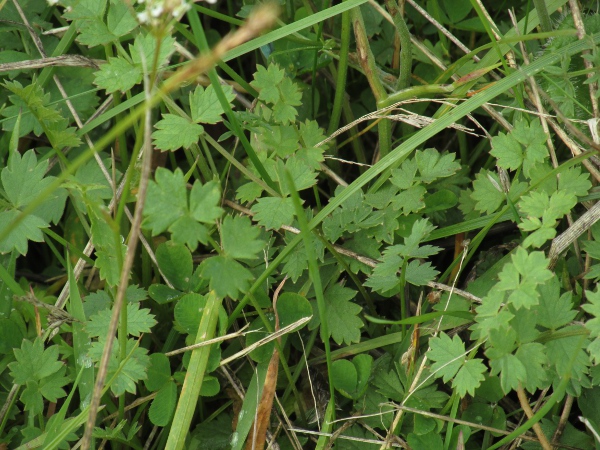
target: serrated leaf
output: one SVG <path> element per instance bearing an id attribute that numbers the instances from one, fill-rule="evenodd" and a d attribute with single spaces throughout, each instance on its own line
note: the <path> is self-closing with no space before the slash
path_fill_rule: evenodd
<path id="1" fill-rule="evenodd" d="M 555 330 L 567 324 L 574 319 L 577 313 L 572 307 L 572 294 L 567 292 L 560 296 L 560 283 L 558 278 L 554 277 L 537 287 L 540 294 L 539 304 L 536 309 L 537 315 L 537 323 L 546 328 Z M 584 310 L 586 305 L 581 305 Z"/>
<path id="2" fill-rule="evenodd" d="M 505 354 L 496 359 L 489 355 L 489 349 L 487 353 L 490 358 L 491 374 L 494 375 L 500 373 L 500 380 L 502 389 L 505 394 L 517 389 L 520 383 L 527 381 L 527 372 L 525 367 L 518 357 L 512 354 Z"/>
<path id="3" fill-rule="evenodd" d="M 216 256 L 205 260 L 200 265 L 200 272 L 201 276 L 210 280 L 209 285 L 211 290 L 215 291 L 218 297 L 223 298 L 228 296 L 233 299 L 237 299 L 240 293 L 246 292 L 250 286 L 250 282 L 254 277 L 251 272 L 235 260 L 222 256 Z"/>
<path id="4" fill-rule="evenodd" d="M 156 170 L 155 177 L 155 181 L 150 181 L 148 187 L 147 199 L 144 211 L 145 218 L 143 224 L 144 228 L 150 228 L 154 236 L 163 232 L 174 222 L 180 217 L 184 215 L 187 209 L 187 197 L 185 181 L 182 170 L 178 169 L 172 172 L 164 168 L 160 167 Z"/>
<path id="5" fill-rule="evenodd" d="M 538 303 L 540 294 L 537 290 L 537 286 L 552 278 L 553 275 L 551 271 L 547 269 L 548 261 L 542 252 L 536 252 L 528 253 L 524 248 L 519 247 L 511 258 L 512 262 L 505 265 L 502 271 L 499 275 L 500 282 L 496 285 L 496 289 L 510 292 L 508 298 L 508 302 L 513 304 L 516 309 L 523 307 L 528 309 Z"/>
<path id="6" fill-rule="evenodd" d="M 216 181 L 211 181 L 203 185 L 196 181 L 192 188 L 190 196 L 190 212 L 193 218 L 198 221 L 209 224 L 213 224 L 220 218 L 223 213 L 223 209 L 218 205 L 221 198 L 221 191 L 220 186 Z"/>
<path id="7" fill-rule="evenodd" d="M 531 393 L 532 393 L 539 389 L 547 388 L 547 380 L 545 368 L 547 361 L 544 344 L 532 342 L 519 346 L 515 355 L 525 368 L 526 374 L 525 379 L 522 384 L 525 389 Z"/>
<path id="8" fill-rule="evenodd" d="M 96 254 L 95 267 L 100 271 L 100 277 L 104 280 L 111 286 L 115 286 L 120 282 L 121 268 L 119 262 L 124 260 L 127 249 L 127 245 L 121 244 L 117 250 L 113 248 L 104 249 L 98 248 L 96 250 Z M 121 256 L 120 260 L 117 256 L 116 251 L 121 251 Z"/>
<path id="9" fill-rule="evenodd" d="M 150 314 L 150 310 L 146 308 L 140 309 L 140 303 L 127 303 L 127 330 L 128 334 L 138 337 L 143 333 L 148 333 L 155 324 L 154 315 Z M 105 309 L 94 315 L 90 319 L 86 324 L 86 331 L 90 337 L 105 337 L 107 333 L 113 310 Z"/>
<path id="10" fill-rule="evenodd" d="M 452 387 L 455 388 L 458 394 L 461 398 L 467 394 L 474 396 L 475 391 L 485 379 L 484 373 L 487 373 L 487 368 L 483 363 L 481 359 L 475 358 L 477 359 L 467 360 L 459 370 L 452 383 Z"/>
<path id="11" fill-rule="evenodd" d="M 108 63 L 100 65 L 100 70 L 95 73 L 95 78 L 94 82 L 100 89 L 105 89 L 107 93 L 120 92 L 124 92 L 129 91 L 132 87 L 141 82 L 142 78 L 142 74 L 141 70 L 122 57 L 108 57 Z"/>
<path id="12" fill-rule="evenodd" d="M 437 378 L 442 378 L 446 383 L 454 377 L 466 361 L 466 353 L 464 344 L 456 334 L 452 339 L 446 333 L 441 332 L 439 336 L 435 338 L 431 338 L 429 342 L 430 349 L 427 353 L 427 357 L 435 363 L 431 365 L 431 370 Z"/>
<path id="13" fill-rule="evenodd" d="M 249 84 L 259 91 L 259 98 L 268 103 L 276 103 L 280 98 L 280 94 L 278 88 L 278 86 L 284 78 L 284 71 L 280 69 L 276 64 L 270 64 L 268 69 L 261 65 L 257 65 L 257 71 L 254 75 L 254 81 Z"/>
<path id="14" fill-rule="evenodd" d="M 141 70 L 147 72 L 151 71 L 155 62 L 158 69 L 167 64 L 169 56 L 174 50 L 175 39 L 168 34 L 161 40 L 158 55 L 156 55 L 157 39 L 153 34 L 149 33 L 145 35 L 138 34 L 135 39 L 133 45 L 129 45 L 129 50 L 133 63 Z"/>
<path id="15" fill-rule="evenodd" d="M 221 121 L 224 110 L 212 85 L 210 85 L 205 89 L 201 86 L 197 86 L 193 93 L 190 93 L 190 107 L 192 120 L 197 123 L 203 123 L 214 124 Z M 224 85 L 222 89 L 228 102 L 231 104 L 235 97 L 232 86 Z"/>
<path id="16" fill-rule="evenodd" d="M 38 381 L 53 374 L 58 372 L 64 365 L 58 360 L 58 346 L 54 345 L 44 349 L 43 339 L 38 338 L 33 342 L 27 340 L 23 340 L 20 349 L 15 348 L 14 351 L 16 361 L 8 365 L 15 384 L 24 385 L 29 381 Z"/>
<path id="17" fill-rule="evenodd" d="M 252 211 L 255 213 L 254 218 L 259 224 L 267 229 L 278 229 L 285 225 L 291 225 L 294 218 L 294 206 L 291 198 L 273 197 L 266 197 L 258 200 L 254 206 L 253 204 Z"/>
<path id="18" fill-rule="evenodd" d="M 419 172 L 421 181 L 428 184 L 439 178 L 449 177 L 460 169 L 460 164 L 455 161 L 455 155 L 451 153 L 442 155 L 435 149 L 429 148 L 422 151 L 417 151 L 415 154 L 415 158 Z"/>
<path id="19" fill-rule="evenodd" d="M 28 215 L 25 219 L 6 236 L 0 243 L 0 254 L 8 253 L 15 250 L 22 255 L 26 255 L 28 248 L 28 241 L 42 242 L 45 240 L 41 231 L 42 228 L 49 228 L 49 224 L 36 216 Z M 0 233 L 8 229 L 21 213 L 17 210 L 0 211 Z"/>
<path id="20" fill-rule="evenodd" d="M 223 221 L 221 228 L 221 237 L 224 254 L 232 258 L 245 259 L 253 259 L 263 250 L 265 243 L 263 240 L 257 239 L 260 233 L 260 229 L 252 224 L 249 218 L 244 216 L 227 216 Z"/>
<path id="21" fill-rule="evenodd" d="M 425 207 L 424 197 L 427 192 L 425 188 L 421 185 L 416 185 L 400 192 L 393 198 L 392 203 L 393 208 L 397 210 L 401 210 L 404 215 L 408 215 L 419 211 Z"/>
<path id="22" fill-rule="evenodd" d="M 111 385 L 111 390 L 115 396 L 123 395 L 125 392 L 136 393 L 136 382 L 146 379 L 147 375 L 147 370 L 150 363 L 150 359 L 147 355 L 147 350 L 137 345 L 137 340 L 129 339 L 127 342 L 127 352 L 128 358 L 121 368 L 120 359 L 120 344 L 119 340 L 115 340 L 109 360 L 107 376 L 107 380 L 113 379 L 117 371 L 119 371 Z M 88 355 L 93 361 L 97 362 L 101 359 L 105 343 L 103 339 L 91 345 Z"/>
<path id="23" fill-rule="evenodd" d="M 326 318 L 331 336 L 338 345 L 356 343 L 360 342 L 360 330 L 363 326 L 363 322 L 358 316 L 362 309 L 360 306 L 350 301 L 356 296 L 356 291 L 342 286 L 336 283 L 328 288 L 324 293 L 327 314 Z"/>
<path id="24" fill-rule="evenodd" d="M 153 143 L 157 148 L 164 151 L 168 150 L 173 151 L 182 148 L 189 148 L 192 144 L 197 143 L 204 130 L 202 126 L 192 122 L 182 117 L 171 114 L 162 114 L 163 119 L 159 121 L 155 124 L 156 131 L 152 132 Z"/>
<path id="25" fill-rule="evenodd" d="M 416 260 L 412 260 L 406 267 L 406 280 L 407 282 L 416 286 L 423 286 L 434 279 L 440 272 L 432 267 L 430 262 L 424 263 L 423 264 Z"/>

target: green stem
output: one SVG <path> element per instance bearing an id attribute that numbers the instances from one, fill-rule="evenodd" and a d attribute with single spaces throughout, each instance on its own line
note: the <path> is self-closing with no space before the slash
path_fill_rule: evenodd
<path id="1" fill-rule="evenodd" d="M 383 102 L 385 102 L 388 97 L 387 93 L 378 75 L 378 70 L 375 59 L 370 47 L 363 19 L 362 14 L 359 8 L 354 8 L 351 12 L 359 62 L 367 78 L 378 105 Z M 385 157 L 391 150 L 391 127 L 389 121 L 385 119 L 378 124 L 379 134 L 379 151 L 380 157 Z"/>
<path id="2" fill-rule="evenodd" d="M 386 0 L 386 6 L 392 17 L 396 29 L 400 38 L 401 47 L 400 52 L 400 71 L 396 86 L 397 91 L 410 87 L 412 63 L 412 46 L 410 33 L 402 15 L 402 13 L 395 0 Z"/>
<path id="3" fill-rule="evenodd" d="M 543 32 L 548 32 L 552 31 L 552 27 L 549 14 L 547 10 L 545 0 L 533 0 L 538 16 L 540 22 L 540 26 Z"/>
<path id="4" fill-rule="evenodd" d="M 350 41 L 350 11 L 345 11 L 341 16 L 341 41 L 339 55 L 339 61 L 337 71 L 337 76 L 332 113 L 328 129 L 328 134 L 330 135 L 338 129 L 345 93 L 348 65 L 348 60 Z"/>
<path id="5" fill-rule="evenodd" d="M 312 281 L 317 301 L 320 323 L 321 338 L 324 344 L 327 364 L 330 395 L 330 401 L 334 401 L 334 386 L 333 381 L 331 353 L 328 324 L 327 319 L 327 313 L 323 291 L 317 260 L 313 250 L 312 236 L 304 210 L 301 205 L 299 196 L 294 184 L 291 174 L 286 170 L 286 176 L 294 205 L 299 226 L 302 231 L 302 236 L 304 243 L 310 277 Z"/>
<path id="6" fill-rule="evenodd" d="M 407 316 L 406 293 L 406 277 L 407 263 L 407 259 L 405 259 L 402 265 L 400 277 L 400 282 L 401 314 L 401 319 L 405 320 L 409 317 Z M 402 327 L 402 333 L 404 337 L 406 333 L 406 326 L 404 323 L 400 326 Z"/>

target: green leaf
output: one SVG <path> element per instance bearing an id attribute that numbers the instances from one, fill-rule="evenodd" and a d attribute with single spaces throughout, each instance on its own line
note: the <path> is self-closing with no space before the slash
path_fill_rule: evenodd
<path id="1" fill-rule="evenodd" d="M 144 218 L 143 227 L 151 229 L 153 235 L 157 235 L 163 232 L 175 221 L 186 213 L 187 207 L 187 200 L 186 185 L 183 173 L 179 168 L 172 172 L 164 168 L 160 167 L 156 170 L 155 177 L 155 181 L 150 181 L 148 187 L 147 199 L 144 210 Z"/>
<path id="2" fill-rule="evenodd" d="M 586 321 L 585 326 L 590 332 L 590 338 L 594 338 L 592 342 L 588 347 L 588 350 L 592 358 L 597 364 L 600 360 L 600 346 L 599 348 L 600 340 L 600 292 L 586 291 L 586 297 L 588 302 L 581 307 L 589 314 L 593 315 L 594 317 Z"/>
<path id="3" fill-rule="evenodd" d="M 487 368 L 483 363 L 481 359 L 476 358 L 471 360 L 466 360 L 456 375 L 452 383 L 452 386 L 461 398 L 467 394 L 474 396 L 475 391 L 485 379 L 484 373 L 487 373 Z"/>
<path id="4" fill-rule="evenodd" d="M 157 323 L 154 317 L 148 308 L 140 309 L 140 303 L 127 303 L 127 330 L 128 334 L 138 337 L 143 333 L 149 333 L 152 327 Z M 112 314 L 112 309 L 105 309 L 90 317 L 86 325 L 86 331 L 90 337 L 99 337 L 104 338 L 107 334 Z"/>
<path id="5" fill-rule="evenodd" d="M 49 228 L 49 224 L 36 216 L 29 215 L 0 242 L 0 253 L 8 253 L 15 250 L 22 255 L 26 255 L 28 248 L 28 240 L 39 242 L 43 242 L 44 238 L 41 229 L 44 228 Z M 12 224 L 21 213 L 17 210 L 0 211 L 0 233 L 2 233 L 12 225 Z"/>
<path id="6" fill-rule="evenodd" d="M 228 296 L 234 299 L 238 299 L 240 293 L 246 292 L 250 286 L 250 282 L 255 278 L 250 271 L 236 261 L 224 256 L 216 256 L 205 260 L 200 265 L 200 272 L 201 276 L 210 280 L 209 285 L 211 290 L 215 291 L 218 297 L 223 298 Z"/>
<path id="7" fill-rule="evenodd" d="M 224 254 L 232 258 L 243 259 L 253 259 L 265 248 L 265 241 L 257 239 L 260 233 L 260 229 L 252 224 L 249 218 L 244 216 L 227 216 L 223 221 L 221 228 L 221 237 Z"/>
<path id="8" fill-rule="evenodd" d="M 163 427 L 167 426 L 172 419 L 177 401 L 177 385 L 173 382 L 167 382 L 157 393 L 151 405 L 148 413 L 148 417 L 155 426 Z"/>
<path id="9" fill-rule="evenodd" d="M 210 85 L 205 89 L 201 86 L 197 86 L 193 93 L 190 93 L 190 104 L 192 120 L 197 123 L 203 123 L 214 124 L 221 121 L 224 110 L 220 102 L 212 85 Z M 235 98 L 235 94 L 231 86 L 225 84 L 222 89 L 228 102 L 231 104 Z"/>
<path id="10" fill-rule="evenodd" d="M 547 281 L 553 277 L 552 272 L 547 269 L 548 261 L 543 252 L 533 252 L 528 254 L 524 248 L 519 247 L 511 258 L 512 262 L 505 265 L 502 271 L 499 275 L 500 282 L 496 285 L 496 289 L 510 292 L 507 301 L 513 305 L 516 309 L 523 308 L 529 309 L 533 306 L 538 304 L 540 295 L 536 287 Z"/>
<path id="11" fill-rule="evenodd" d="M 268 229 L 278 229 L 285 225 L 291 225 L 294 218 L 294 207 L 291 198 L 271 197 L 266 197 L 258 200 L 255 205 L 253 205 L 252 210 L 255 214 L 254 219 L 258 221 L 258 224 Z"/>
<path id="12" fill-rule="evenodd" d="M 154 353 L 149 356 L 150 362 L 147 373 L 147 379 L 143 381 L 146 387 L 149 391 L 156 391 L 162 388 L 171 378 L 171 371 L 169 359 L 164 353 Z"/>
<path id="13" fill-rule="evenodd" d="M 107 380 L 111 380 L 118 370 L 120 371 L 111 385 L 111 390 L 115 396 L 123 395 L 125 392 L 136 393 L 136 382 L 147 378 L 147 370 L 150 363 L 150 359 L 147 355 L 147 350 L 141 347 L 137 346 L 137 340 L 129 339 L 127 342 L 127 355 L 130 357 L 125 361 L 124 365 L 120 368 L 120 344 L 119 340 L 115 340 L 109 360 L 107 376 Z M 101 340 L 91 345 L 88 355 L 94 362 L 100 362 L 105 344 L 105 340 Z"/>
<path id="14" fill-rule="evenodd" d="M 566 292 L 560 297 L 560 283 L 557 277 L 554 277 L 537 287 L 540 294 L 539 304 L 535 309 L 537 316 L 537 323 L 546 328 L 555 330 L 567 324 L 573 320 L 577 314 L 572 305 L 572 293 Z M 586 305 L 582 305 L 582 308 L 585 309 Z"/>
<path id="15" fill-rule="evenodd" d="M 159 266 L 164 275 L 171 283 L 175 288 L 181 291 L 186 291 L 189 287 L 190 282 L 193 270 L 193 262 L 191 253 L 184 245 L 171 241 L 167 241 L 160 245 L 156 251 L 156 258 Z"/>
<path id="16" fill-rule="evenodd" d="M 284 78 L 285 72 L 275 64 L 270 64 L 268 69 L 261 65 L 257 65 L 257 71 L 254 75 L 254 81 L 249 84 L 259 91 L 259 98 L 268 103 L 276 103 L 280 98 L 280 93 L 278 87 Z"/>
<path id="17" fill-rule="evenodd" d="M 198 329 L 204 308 L 206 304 L 206 298 L 202 295 L 195 293 L 189 293 L 180 298 L 175 306 L 174 314 L 174 318 L 177 325 L 183 332 L 194 335 L 198 332 Z"/>
<path id="18" fill-rule="evenodd" d="M 126 244 L 121 244 L 118 248 L 118 250 L 113 247 L 104 249 L 100 248 L 96 248 L 96 256 L 95 267 L 100 271 L 100 277 L 104 280 L 111 286 L 115 286 L 119 283 L 121 274 L 121 266 L 119 263 L 119 259 L 116 254 L 116 251 L 121 251 L 121 256 L 120 261 L 124 261 L 127 248 Z"/>
<path id="19" fill-rule="evenodd" d="M 123 93 L 128 91 L 134 86 L 142 81 L 142 73 L 140 69 L 122 57 L 108 57 L 108 63 L 100 65 L 100 70 L 95 73 L 95 78 L 94 83 L 100 88 L 106 90 L 107 94 L 119 91 Z"/>
<path id="20" fill-rule="evenodd" d="M 429 342 L 430 348 L 426 356 L 435 363 L 431 365 L 431 370 L 437 378 L 442 377 L 445 384 L 455 376 L 466 360 L 466 354 L 465 347 L 459 336 L 455 335 L 452 339 L 446 333 L 441 332 L 439 337 L 431 338 Z"/>
<path id="21" fill-rule="evenodd" d="M 450 153 L 442 155 L 435 149 L 429 148 L 422 151 L 415 151 L 415 160 L 419 169 L 420 179 L 422 182 L 428 184 L 439 178 L 449 177 L 459 170 L 461 168 L 459 163 L 455 161 L 455 153 Z"/>
<path id="22" fill-rule="evenodd" d="M 499 180 L 496 174 L 486 170 L 483 170 L 476 175 L 476 179 L 473 183 L 473 192 L 470 197 L 476 202 L 475 209 L 483 213 L 490 214 L 494 212 L 503 204 L 506 199 L 504 194 L 501 189 Z"/>
<path id="23" fill-rule="evenodd" d="M 407 282 L 416 286 L 423 286 L 434 279 L 440 272 L 435 269 L 431 267 L 431 263 L 429 262 L 422 264 L 416 260 L 412 260 L 406 267 L 406 280 Z"/>
<path id="24" fill-rule="evenodd" d="M 220 186 L 216 181 L 211 181 L 203 185 L 196 181 L 192 187 L 190 198 L 190 211 L 193 218 L 198 221 L 209 224 L 214 224 L 220 218 L 223 213 L 223 209 L 218 205 L 221 198 L 221 191 Z"/>
<path id="25" fill-rule="evenodd" d="M 544 345 L 539 343 L 531 342 L 519 346 L 515 355 L 525 368 L 526 374 L 524 382 L 522 383 L 524 388 L 531 393 L 534 393 L 536 390 L 548 387 L 546 372 L 545 368 L 547 361 Z"/>
<path id="26" fill-rule="evenodd" d="M 339 345 L 343 343 L 348 344 L 360 342 L 360 330 L 363 326 L 363 322 L 358 316 L 362 309 L 360 306 L 350 301 L 356 296 L 356 291 L 340 285 L 341 284 L 334 283 L 324 291 L 327 314 L 326 318 L 331 336 L 335 342 Z"/>
<path id="27" fill-rule="evenodd" d="M 399 193 L 393 198 L 392 203 L 393 208 L 397 210 L 401 210 L 404 215 L 408 215 L 421 210 L 425 207 L 424 197 L 427 192 L 425 188 L 421 185 L 415 185 Z"/>
<path id="28" fill-rule="evenodd" d="M 500 373 L 500 380 L 502 389 L 505 394 L 507 394 L 513 390 L 516 390 L 521 382 L 526 382 L 527 378 L 527 370 L 519 358 L 512 354 L 505 354 L 498 358 L 493 358 L 488 349 L 487 353 L 490 358 L 491 374 L 494 375 Z"/>
<path id="29" fill-rule="evenodd" d="M 16 361 L 8 365 L 15 384 L 24 385 L 30 380 L 35 381 L 39 381 L 56 373 L 64 366 L 58 359 L 58 354 L 59 350 L 58 346 L 54 345 L 44 349 L 43 339 L 38 338 L 33 342 L 24 339 L 20 349 L 14 349 Z"/>
<path id="30" fill-rule="evenodd" d="M 343 396 L 353 399 L 358 399 L 364 394 L 368 386 L 368 382 L 371 374 L 373 359 L 370 355 L 362 354 L 355 357 L 350 361 L 343 359 L 334 361 L 331 369 L 334 386 Z"/>
<path id="31" fill-rule="evenodd" d="M 149 33 L 145 35 L 138 34 L 135 39 L 133 45 L 129 45 L 129 50 L 133 62 L 137 67 L 146 72 L 151 72 L 156 57 L 156 62 L 157 68 L 161 68 L 167 64 L 170 55 L 174 50 L 175 39 L 168 34 L 160 41 L 158 55 L 156 53 L 157 43 L 157 39 L 153 34 Z"/>
<path id="32" fill-rule="evenodd" d="M 503 168 L 508 169 L 515 170 L 523 165 L 524 174 L 529 177 L 532 169 L 536 163 L 543 162 L 548 155 L 548 151 L 545 145 L 547 137 L 542 128 L 539 119 L 533 119 L 529 125 L 524 121 L 519 121 L 515 124 L 515 128 L 508 134 L 498 133 L 500 134 L 492 139 L 492 145 L 493 149 L 490 153 L 498 159 L 498 165 Z"/>
<path id="33" fill-rule="evenodd" d="M 173 151 L 183 147 L 187 149 L 193 144 L 197 143 L 204 130 L 202 126 L 192 122 L 182 117 L 171 114 L 162 114 L 163 119 L 159 121 L 155 124 L 156 131 L 152 132 L 153 143 L 159 149 L 164 151 L 169 150 Z"/>

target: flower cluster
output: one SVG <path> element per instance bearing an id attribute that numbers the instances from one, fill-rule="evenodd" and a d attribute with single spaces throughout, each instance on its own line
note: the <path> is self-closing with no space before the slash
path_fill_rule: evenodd
<path id="1" fill-rule="evenodd" d="M 145 8 L 141 11 L 137 13 L 137 18 L 140 24 L 149 26 L 153 28 L 160 28 L 174 21 L 180 20 L 183 15 L 190 9 L 190 3 L 186 0 L 138 0 L 137 3 L 145 5 Z"/>

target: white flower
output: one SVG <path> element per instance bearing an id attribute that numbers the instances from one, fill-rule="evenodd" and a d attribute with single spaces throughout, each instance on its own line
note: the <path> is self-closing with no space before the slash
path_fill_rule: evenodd
<path id="1" fill-rule="evenodd" d="M 139 23 L 141 24 L 145 24 L 149 23 L 149 16 L 147 12 L 146 11 L 142 11 L 142 12 L 137 13 L 137 18 Z"/>

